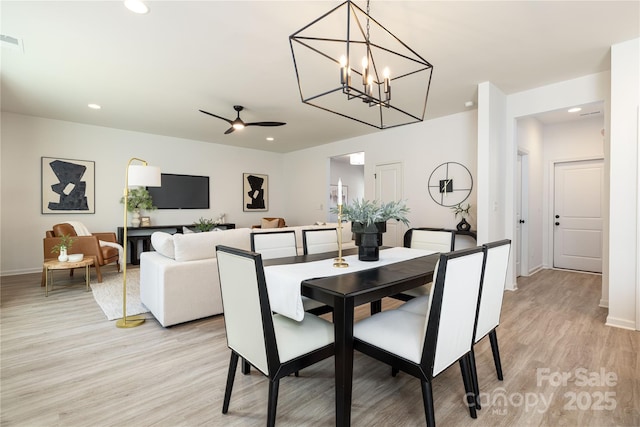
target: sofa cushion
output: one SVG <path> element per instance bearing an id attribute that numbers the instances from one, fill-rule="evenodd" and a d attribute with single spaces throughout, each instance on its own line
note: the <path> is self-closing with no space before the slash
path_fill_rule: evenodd
<path id="1" fill-rule="evenodd" d="M 175 253 L 173 235 L 165 232 L 154 232 L 151 236 L 151 242 L 154 249 L 159 253 L 168 258 L 175 259 Z"/>
<path id="2" fill-rule="evenodd" d="M 208 232 L 188 234 L 177 234 L 173 235 L 175 251 L 175 260 L 183 262 L 186 261 L 198 260 L 216 257 L 215 248 L 218 245 L 224 245 L 241 249 L 250 250 L 250 229 L 246 228 L 238 228 L 240 229 L 221 230 L 217 232 Z"/>

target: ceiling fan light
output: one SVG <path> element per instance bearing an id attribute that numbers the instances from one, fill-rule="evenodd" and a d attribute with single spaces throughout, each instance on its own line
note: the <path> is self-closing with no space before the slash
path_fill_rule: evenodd
<path id="1" fill-rule="evenodd" d="M 234 129 L 239 130 L 244 129 L 245 126 L 244 123 L 240 122 L 234 122 L 232 125 L 232 126 Z"/>
<path id="2" fill-rule="evenodd" d="M 149 12 L 149 8 L 140 0 L 125 0 L 124 2 L 125 6 L 128 9 L 133 12 L 139 14 L 145 14 Z"/>

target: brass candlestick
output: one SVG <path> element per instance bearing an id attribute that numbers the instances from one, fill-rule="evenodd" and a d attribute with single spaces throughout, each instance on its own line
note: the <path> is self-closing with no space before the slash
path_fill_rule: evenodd
<path id="1" fill-rule="evenodd" d="M 349 266 L 349 264 L 345 262 L 342 256 L 342 204 L 339 204 L 338 207 L 339 210 L 338 215 L 338 248 L 339 252 L 338 257 L 334 259 L 333 267 L 340 268 L 345 268 Z"/>

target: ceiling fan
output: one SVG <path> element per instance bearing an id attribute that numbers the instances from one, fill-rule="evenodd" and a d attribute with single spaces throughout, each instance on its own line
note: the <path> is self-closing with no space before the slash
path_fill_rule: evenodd
<path id="1" fill-rule="evenodd" d="M 234 105 L 234 109 L 237 113 L 237 116 L 235 120 L 231 120 L 211 113 L 203 110 L 198 110 L 201 112 L 208 115 L 218 118 L 227 122 L 232 126 L 223 133 L 225 134 L 230 134 L 236 130 L 240 130 L 248 126 L 268 126 L 272 127 L 285 125 L 287 123 L 281 122 L 268 121 L 245 123 L 240 117 L 240 113 L 245 107 L 238 105 Z"/>

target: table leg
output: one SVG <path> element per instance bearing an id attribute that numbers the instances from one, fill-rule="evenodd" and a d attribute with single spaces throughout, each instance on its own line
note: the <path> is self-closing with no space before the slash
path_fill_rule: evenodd
<path id="1" fill-rule="evenodd" d="M 340 299 L 334 306 L 334 311 L 333 316 L 335 335 L 335 362 L 336 426 L 350 426 L 351 405 L 352 393 L 353 361 L 353 335 L 354 313 L 354 301 L 350 298 L 345 299 Z"/>

